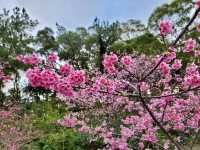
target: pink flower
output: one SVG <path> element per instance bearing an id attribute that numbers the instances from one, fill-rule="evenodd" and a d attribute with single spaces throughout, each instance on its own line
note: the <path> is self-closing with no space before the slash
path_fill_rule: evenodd
<path id="1" fill-rule="evenodd" d="M 64 78 L 59 80 L 58 81 L 54 88 L 56 92 L 57 92 L 67 97 L 72 97 L 74 95 L 74 91 L 72 85 L 66 81 L 68 80 Z"/>
<path id="2" fill-rule="evenodd" d="M 73 69 L 73 67 L 71 65 L 67 64 L 64 65 L 60 67 L 60 72 L 62 75 L 66 75 L 70 74 L 70 73 Z"/>
<path id="3" fill-rule="evenodd" d="M 0 118 L 10 118 L 12 115 L 13 114 L 9 111 L 0 111 Z"/>
<path id="4" fill-rule="evenodd" d="M 40 73 L 41 77 L 41 86 L 45 88 L 45 89 L 49 89 L 53 88 L 58 81 L 58 77 L 56 73 L 55 72 L 51 70 L 46 69 L 44 70 Z"/>
<path id="5" fill-rule="evenodd" d="M 28 69 L 26 73 L 27 79 L 28 77 L 29 83 L 30 83 L 32 87 L 41 87 L 42 83 L 41 85 L 41 73 L 40 69 L 36 68 L 32 68 L 34 69 Z"/>
<path id="6" fill-rule="evenodd" d="M 196 0 L 196 4 L 199 8 L 200 6 L 200 0 Z"/>
<path id="7" fill-rule="evenodd" d="M 190 64 L 186 69 L 186 74 L 184 78 L 184 85 L 191 86 L 195 86 L 200 84 L 200 75 L 197 69 L 198 67 L 198 66 L 194 64 Z"/>
<path id="8" fill-rule="evenodd" d="M 123 56 L 121 60 L 121 62 L 124 66 L 129 67 L 133 65 L 134 63 L 134 61 L 131 56 Z"/>
<path id="9" fill-rule="evenodd" d="M 176 59 L 173 65 L 172 64 L 172 69 L 177 70 L 178 70 L 182 67 L 182 63 L 180 59 Z"/>
<path id="10" fill-rule="evenodd" d="M 37 65 L 41 63 L 41 59 L 39 57 L 36 53 L 31 54 L 33 55 L 23 55 L 25 56 L 21 55 L 18 55 L 16 58 L 17 60 L 24 63 L 25 64 L 33 65 Z"/>
<path id="11" fill-rule="evenodd" d="M 48 61 L 52 62 L 50 63 L 55 63 L 57 61 L 58 57 L 55 53 L 50 53 L 48 56 Z"/>
<path id="12" fill-rule="evenodd" d="M 163 61 L 160 65 L 161 72 L 165 75 L 170 74 L 170 69 L 169 64 L 168 64 L 164 62 Z"/>
<path id="13" fill-rule="evenodd" d="M 198 74 L 197 68 L 199 67 L 195 64 L 193 63 L 191 64 L 189 64 L 186 69 L 186 75 L 193 75 Z"/>
<path id="14" fill-rule="evenodd" d="M 176 58 L 176 52 L 172 51 L 172 52 L 167 53 L 165 58 L 164 61 L 164 62 L 169 63 Z"/>
<path id="15" fill-rule="evenodd" d="M 17 55 L 16 58 L 16 60 L 21 61 L 23 61 L 24 56 L 22 55 Z"/>
<path id="16" fill-rule="evenodd" d="M 141 82 L 140 85 L 140 90 L 143 92 L 147 92 L 145 91 L 149 90 L 150 87 L 149 86 L 146 82 Z"/>
<path id="17" fill-rule="evenodd" d="M 71 128 L 75 127 L 78 123 L 78 120 L 76 118 L 69 116 L 65 116 L 63 120 L 58 120 L 58 124 L 60 124 L 62 126 L 66 127 Z"/>
<path id="18" fill-rule="evenodd" d="M 82 125 L 81 128 L 78 129 L 79 132 L 84 133 L 90 133 L 90 128 L 88 126 Z"/>
<path id="19" fill-rule="evenodd" d="M 105 68 L 109 74 L 112 74 L 116 72 L 115 64 L 118 62 L 118 58 L 116 54 L 113 53 L 109 55 L 105 55 L 104 58 L 103 62 L 102 62 Z"/>
<path id="20" fill-rule="evenodd" d="M 166 150 L 170 149 L 169 148 L 169 143 L 170 145 L 169 141 L 166 141 L 164 144 L 163 148 Z"/>
<path id="21" fill-rule="evenodd" d="M 172 22 L 169 20 L 164 20 L 160 22 L 160 34 L 163 36 L 165 36 L 171 33 L 172 33 L 173 27 Z"/>
<path id="22" fill-rule="evenodd" d="M 79 85 L 85 83 L 86 79 L 86 75 L 84 70 L 79 70 L 75 71 L 71 72 L 72 73 L 68 76 L 70 77 L 68 78 L 70 83 L 74 85 Z"/>
<path id="23" fill-rule="evenodd" d="M 196 28 L 199 33 L 200 31 L 200 24 L 198 24 Z"/>
<path id="24" fill-rule="evenodd" d="M 200 56 L 200 50 L 196 50 L 195 52 L 195 56 L 198 57 Z"/>
<path id="25" fill-rule="evenodd" d="M 116 87 L 113 81 L 110 80 L 105 77 L 100 77 L 102 78 L 98 79 L 95 85 L 96 89 L 98 90 L 103 89 L 105 92 L 105 90 L 109 93 L 113 93 L 115 91 Z"/>
<path id="26" fill-rule="evenodd" d="M 145 147 L 143 142 L 139 142 L 139 144 L 138 144 L 141 149 L 143 149 Z"/>
<path id="27" fill-rule="evenodd" d="M 196 40 L 195 40 L 191 38 L 189 39 L 185 42 L 185 46 L 183 50 L 183 52 L 187 53 L 191 52 L 197 47 L 197 43 Z"/>
<path id="28" fill-rule="evenodd" d="M 121 127 L 121 136 L 125 139 L 131 138 L 134 134 L 134 132 L 130 129 L 125 127 Z"/>

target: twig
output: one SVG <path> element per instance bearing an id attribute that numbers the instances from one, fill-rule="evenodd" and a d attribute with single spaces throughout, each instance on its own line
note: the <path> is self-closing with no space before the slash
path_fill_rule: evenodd
<path id="1" fill-rule="evenodd" d="M 162 115 L 161 119 L 161 123 L 163 123 L 164 118 L 165 114 L 168 104 L 168 102 L 166 102 Z"/>
<path id="2" fill-rule="evenodd" d="M 192 88 L 185 91 L 180 92 L 172 94 L 160 96 L 144 97 L 150 99 L 159 99 L 157 98 L 161 99 L 159 98 L 164 98 L 168 97 L 181 95 L 186 93 L 190 91 L 199 91 L 200 90 L 200 86 L 197 87 L 193 88 Z"/>
<path id="3" fill-rule="evenodd" d="M 176 46 L 176 45 L 178 42 L 186 32 L 191 24 L 192 24 L 198 15 L 200 11 L 200 8 L 198 8 L 195 12 L 192 17 L 188 23 L 184 28 L 177 38 L 176 39 L 171 46 L 173 47 Z"/>
<path id="4" fill-rule="evenodd" d="M 166 56 L 165 55 L 163 56 L 162 57 L 158 63 L 154 66 L 155 67 L 151 69 L 140 81 L 140 82 L 144 82 L 142 81 L 146 80 L 146 78 L 152 74 L 159 66 L 163 61 L 164 60 Z"/>

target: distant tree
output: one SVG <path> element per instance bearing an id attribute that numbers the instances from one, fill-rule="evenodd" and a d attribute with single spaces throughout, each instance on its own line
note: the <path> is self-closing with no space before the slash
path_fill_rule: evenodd
<path id="1" fill-rule="evenodd" d="M 173 21 L 174 25 L 178 28 L 180 28 L 188 22 L 190 18 L 192 9 L 194 9 L 192 0 L 173 0 L 172 2 L 165 4 L 162 5 L 156 8 L 149 18 L 148 23 L 148 27 L 151 31 L 156 32 L 158 33 L 159 29 L 159 24 L 161 20 L 165 19 L 169 19 Z"/>
<path id="2" fill-rule="evenodd" d="M 111 24 L 108 23 L 110 22 L 103 21 L 101 22 L 97 17 L 94 21 L 93 26 L 89 28 L 94 30 L 94 32 L 93 36 L 97 39 L 96 42 L 98 43 L 96 43 L 99 48 L 99 59 L 98 63 L 100 68 L 100 71 L 103 72 L 104 68 L 102 63 L 101 63 L 103 59 L 104 54 L 110 50 L 112 44 L 121 38 L 121 31 L 120 24 L 119 22 L 115 22 Z"/>
<path id="3" fill-rule="evenodd" d="M 44 29 L 38 31 L 36 37 L 36 41 L 38 46 L 40 46 L 40 52 L 43 53 L 48 50 L 57 50 L 59 46 L 54 35 L 54 31 L 50 28 L 49 27 L 45 27 Z"/>
<path id="4" fill-rule="evenodd" d="M 166 50 L 164 44 L 155 36 L 149 32 L 146 32 L 141 35 L 136 36 L 136 37 L 129 40 L 124 41 L 120 41 L 115 43 L 112 45 L 112 49 L 116 51 L 119 54 L 129 54 L 136 53 L 140 54 L 153 55 L 160 54 L 164 51 Z"/>
<path id="5" fill-rule="evenodd" d="M 127 41 L 128 45 L 130 45 L 131 48 L 135 51 L 141 53 L 139 54 L 154 55 L 161 54 L 161 52 L 166 51 L 164 44 L 156 37 L 152 34 L 149 32 L 147 32 L 137 37 Z"/>
<path id="6" fill-rule="evenodd" d="M 89 67 L 87 65 L 88 58 L 88 54 L 86 50 L 85 50 L 83 46 L 84 46 L 84 42 L 85 38 L 87 35 L 87 30 L 84 28 L 79 28 L 75 31 L 71 31 L 61 30 L 58 29 L 58 41 L 60 49 L 61 49 L 59 53 L 60 58 L 66 60 L 70 60 L 73 65 L 79 68 L 81 67 L 85 68 Z"/>
<path id="7" fill-rule="evenodd" d="M 146 31 L 146 28 L 144 24 L 142 24 L 140 20 L 129 19 L 128 21 L 120 23 L 120 25 L 122 32 L 122 38 L 127 39 L 125 40 L 129 40 L 135 37 L 140 35 Z"/>
<path id="8" fill-rule="evenodd" d="M 29 16 L 24 8 L 22 9 L 21 9 L 17 7 L 13 9 L 12 13 L 11 14 L 9 10 L 3 9 L 3 14 L 0 14 L 0 47 L 8 50 L 8 54 L 13 56 L 14 55 L 15 55 L 29 51 L 31 51 L 32 50 L 29 44 L 31 44 L 33 41 L 33 37 L 30 33 L 30 31 L 34 29 L 34 27 L 38 24 L 37 20 L 31 20 Z"/>
<path id="9" fill-rule="evenodd" d="M 30 33 L 38 23 L 38 21 L 36 20 L 32 20 L 24 8 L 22 9 L 16 7 L 11 11 L 4 9 L 3 10 L 3 11 L 0 15 L 0 56 L 2 60 L 6 60 L 7 63 L 8 61 L 8 65 L 6 65 L 5 71 L 8 72 L 13 73 L 15 78 L 14 79 L 14 87 L 12 91 L 15 100 L 18 100 L 20 95 L 19 84 L 18 82 L 20 77 L 18 72 L 18 68 L 19 70 L 25 66 L 16 61 L 15 57 L 19 54 L 21 54 L 33 51 L 34 50 L 30 47 L 33 41 L 33 37 Z"/>

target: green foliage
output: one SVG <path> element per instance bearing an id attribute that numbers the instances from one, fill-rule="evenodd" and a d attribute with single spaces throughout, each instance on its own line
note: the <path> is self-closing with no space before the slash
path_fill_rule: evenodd
<path id="1" fill-rule="evenodd" d="M 159 54 L 164 51 L 166 50 L 164 45 L 152 34 L 148 32 L 144 33 L 144 34 L 133 39 L 128 41 L 127 42 L 133 50 L 137 51 L 137 52 L 149 55 L 154 55 Z"/>
<path id="2" fill-rule="evenodd" d="M 3 12 L 0 15 L 0 63 L 3 64 L 5 72 L 9 74 L 13 73 L 14 75 L 14 85 L 12 94 L 14 94 L 18 96 L 13 98 L 14 99 L 18 100 L 20 93 L 18 83 L 19 78 L 18 69 L 23 69 L 24 65 L 21 64 L 15 60 L 15 59 L 18 54 L 29 53 L 33 51 L 32 47 L 30 46 L 34 40 L 32 34 L 30 33 L 38 23 L 37 20 L 32 20 L 24 8 L 22 9 L 16 7 L 11 11 L 4 9 L 3 8 Z"/>
<path id="3" fill-rule="evenodd" d="M 31 49 L 29 46 L 29 45 L 32 41 L 33 37 L 29 33 L 30 30 L 34 29 L 34 27 L 39 23 L 35 20 L 31 20 L 25 9 L 21 9 L 17 7 L 13 9 L 12 13 L 11 14 L 9 10 L 3 9 L 3 13 L 1 14 L 0 15 L 0 47 L 5 48 L 7 48 L 9 55 L 14 55 L 25 52 L 26 50 L 26 52 Z"/>
<path id="4" fill-rule="evenodd" d="M 26 103 L 24 106 L 24 113 L 28 115 L 32 115 L 35 116 L 33 120 L 33 125 L 42 132 L 42 136 L 39 137 L 33 140 L 29 143 L 24 146 L 22 150 L 89 150 L 93 150 L 94 147 L 99 147 L 103 144 L 99 140 L 95 145 L 90 143 L 89 140 L 89 136 L 75 132 L 74 130 L 62 127 L 57 124 L 57 120 L 63 118 L 64 114 L 68 113 L 67 112 L 66 108 L 64 105 L 54 102 L 56 101 L 49 101 L 51 102 L 44 101 L 46 102 L 42 102 L 36 103 L 37 102 L 30 103 Z"/>
<path id="5" fill-rule="evenodd" d="M 103 56 L 110 51 L 112 50 L 110 49 L 112 44 L 117 41 L 120 40 L 122 32 L 122 31 L 120 27 L 120 23 L 118 21 L 114 22 L 111 24 L 108 23 L 110 22 L 102 21 L 102 22 L 97 18 L 96 17 L 93 24 L 94 25 L 89 28 L 95 33 L 93 35 L 97 40 L 96 46 L 98 47 L 96 56 L 97 55 L 98 57 L 97 66 L 99 66 L 101 72 L 105 71 L 104 70 L 104 67 L 102 63 L 103 59 Z"/>
<path id="6" fill-rule="evenodd" d="M 122 38 L 124 38 L 128 40 L 129 40 L 140 35 L 146 31 L 147 30 L 144 24 L 142 24 L 140 20 L 129 19 L 128 21 L 124 22 L 123 22 L 120 24 L 122 32 Z"/>
<path id="7" fill-rule="evenodd" d="M 161 6 L 156 8 L 155 10 L 149 18 L 148 23 L 148 28 L 153 31 L 156 32 L 160 31 L 159 30 L 159 22 L 164 19 L 167 18 L 173 21 L 177 29 L 177 27 L 181 27 L 187 23 L 190 18 L 190 14 L 193 7 L 194 7 L 192 1 L 193 0 L 174 0 L 168 4 L 164 4 Z"/>
<path id="8" fill-rule="evenodd" d="M 74 66 L 81 67 L 86 67 L 88 59 L 89 59 L 88 54 L 86 51 L 82 50 L 84 42 L 84 34 L 80 32 L 67 31 L 62 34 L 58 36 L 58 43 L 59 43 L 62 50 L 59 53 L 59 57 L 62 59 L 66 60 L 70 60 L 70 61 Z"/>
<path id="9" fill-rule="evenodd" d="M 39 52 L 42 54 L 46 54 L 44 53 L 48 50 L 53 50 L 53 51 L 57 50 L 59 46 L 54 35 L 54 31 L 50 28 L 49 27 L 45 27 L 44 29 L 38 31 L 36 37 L 36 43 L 39 47 L 40 46 Z"/>

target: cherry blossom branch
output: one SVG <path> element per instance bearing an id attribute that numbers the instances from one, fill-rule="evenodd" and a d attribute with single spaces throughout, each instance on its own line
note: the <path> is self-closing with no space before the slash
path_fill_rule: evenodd
<path id="1" fill-rule="evenodd" d="M 171 142 L 172 143 L 176 146 L 178 150 L 182 150 L 181 146 L 175 141 L 174 140 L 171 136 L 161 124 L 157 119 L 153 113 L 150 109 L 148 105 L 146 104 L 145 100 L 142 96 L 140 88 L 140 85 L 138 85 L 138 89 L 140 97 L 139 97 L 141 102 L 142 102 L 143 107 L 145 108 L 153 120 L 159 127 L 161 130 Z"/>
<path id="2" fill-rule="evenodd" d="M 167 95 L 159 96 L 146 97 L 144 98 L 151 99 L 157 99 L 164 98 L 172 96 L 177 96 L 187 93 L 191 91 L 199 91 L 200 90 L 200 86 L 197 87 L 188 89 L 188 90 L 177 93 Z"/>
<path id="3" fill-rule="evenodd" d="M 175 47 L 178 42 L 186 32 L 190 26 L 194 21 L 198 15 L 200 11 L 200 8 L 198 8 L 195 12 L 194 14 L 188 23 L 184 28 L 182 31 L 175 40 L 171 46 L 174 47 Z M 144 76 L 140 81 L 142 82 L 143 81 L 155 71 L 163 61 L 166 56 L 164 55 L 160 60 L 154 67 L 154 68 L 147 73 L 148 74 Z"/>
<path id="4" fill-rule="evenodd" d="M 200 11 L 200 8 L 198 8 L 195 12 L 192 17 L 188 23 L 184 28 L 182 31 L 175 40 L 171 46 L 173 47 L 176 46 L 176 45 L 178 42 L 183 36 L 187 31 L 190 26 L 194 21 L 198 15 Z"/>
<path id="5" fill-rule="evenodd" d="M 163 56 L 162 57 L 158 63 L 144 76 L 140 81 L 141 82 L 145 81 L 147 77 L 151 75 L 159 66 L 164 60 L 166 56 L 165 55 Z"/>
<path id="6" fill-rule="evenodd" d="M 166 110 L 168 105 L 168 103 L 167 101 L 164 107 L 164 108 L 161 119 L 161 123 L 163 123 L 163 122 L 165 115 Z"/>

